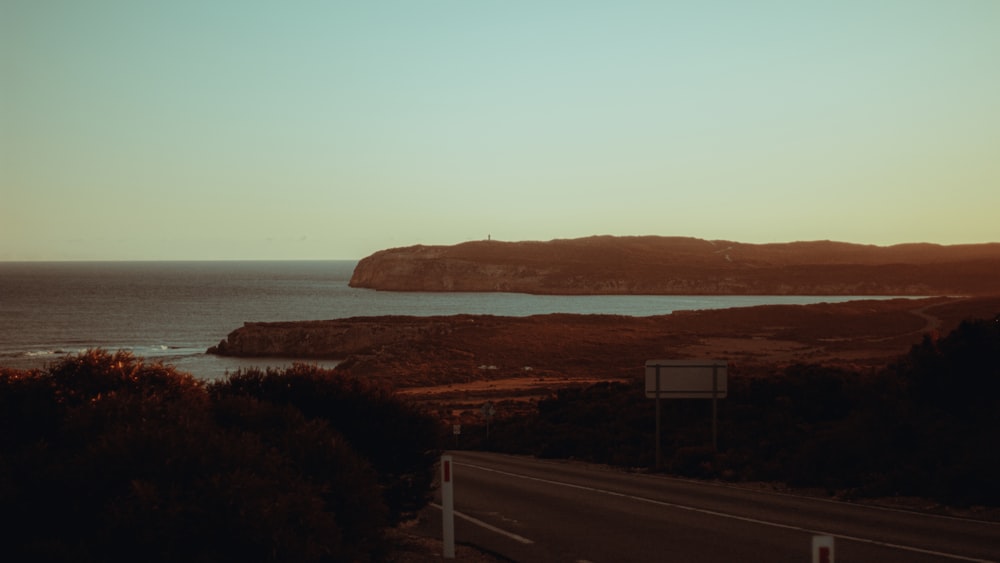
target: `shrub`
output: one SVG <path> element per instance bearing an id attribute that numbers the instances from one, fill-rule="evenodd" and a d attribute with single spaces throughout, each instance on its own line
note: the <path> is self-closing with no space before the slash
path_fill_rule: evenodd
<path id="1" fill-rule="evenodd" d="M 282 452 L 299 475 L 316 487 L 324 509 L 334 516 L 343 536 L 351 539 L 364 548 L 363 552 L 380 553 L 382 548 L 380 529 L 387 524 L 387 511 L 381 497 L 376 473 L 369 463 L 358 456 L 345 438 L 321 419 L 307 420 L 298 410 L 290 406 L 279 406 L 247 397 L 223 396 L 214 401 L 213 410 L 217 423 L 226 430 L 257 436 L 264 447 Z"/>
<path id="2" fill-rule="evenodd" d="M 319 422 L 307 422 L 298 412 L 249 401 L 211 404 L 202 384 L 161 364 L 148 365 L 127 354 L 92 351 L 65 360 L 45 371 L 0 373 L 0 405 L 19 407 L 3 413 L 5 423 L 17 423 L 27 438 L 4 432 L 0 455 L 0 515 L 6 523 L 0 530 L 5 561 L 364 561 L 378 557 L 383 510 L 375 488 L 375 476 L 338 435 Z"/>
<path id="3" fill-rule="evenodd" d="M 992 320 L 969 320 L 941 340 L 928 337 L 889 369 L 866 373 L 815 365 L 793 365 L 764 377 L 743 377 L 731 368 L 728 398 L 719 401 L 719 453 L 705 447 L 711 443 L 709 401 L 680 400 L 663 402 L 662 449 L 667 469 L 681 475 L 712 478 L 784 481 L 795 485 L 816 486 L 856 495 L 918 495 L 948 503 L 1000 505 L 1000 482 L 994 477 L 1000 464 L 1000 449 L 991 446 L 1000 432 L 1000 317 Z M 640 381 L 633 385 L 601 384 L 584 389 L 563 390 L 540 402 L 536 412 L 520 421 L 497 421 L 494 448 L 549 457 L 566 457 L 631 466 L 652 464 L 653 401 L 644 398 Z"/>
<path id="4" fill-rule="evenodd" d="M 912 399 L 923 406 L 928 406 L 942 410 L 952 415 L 970 418 L 992 415 L 995 411 L 996 399 L 1000 394 L 1000 316 L 992 320 L 964 320 L 955 331 L 940 340 L 927 336 L 896 365 L 897 371 L 909 383 Z"/>
<path id="5" fill-rule="evenodd" d="M 370 462 L 378 474 L 384 501 L 389 510 L 390 522 L 394 524 L 412 517 L 430 501 L 436 463 L 439 457 L 443 430 L 436 420 L 416 405 L 397 397 L 385 387 L 342 373 L 303 364 L 297 364 L 286 370 L 266 369 L 246 369 L 208 387 L 215 399 L 228 396 L 248 396 L 277 405 L 289 405 L 299 410 L 309 420 L 320 419 L 343 435 L 358 454 Z"/>
<path id="6" fill-rule="evenodd" d="M 1000 505 L 1000 486 L 994 476 L 1000 464 L 1000 450 L 991 446 L 1000 431 L 1000 316 L 990 320 L 964 320 L 955 331 L 940 339 L 927 337 L 896 364 L 894 375 L 908 384 L 906 399 L 911 402 L 910 421 L 914 438 L 930 455 L 925 456 L 926 462 L 936 469 L 933 473 L 923 473 L 924 479 L 918 486 L 933 490 L 935 497 L 959 504 L 979 503 Z M 914 458 L 914 453 L 909 450 L 900 452 L 909 460 Z"/>

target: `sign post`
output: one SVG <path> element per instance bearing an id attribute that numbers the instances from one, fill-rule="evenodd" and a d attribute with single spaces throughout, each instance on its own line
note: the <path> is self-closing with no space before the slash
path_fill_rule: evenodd
<path id="1" fill-rule="evenodd" d="M 656 402 L 656 467 L 660 468 L 662 464 L 661 441 L 661 423 L 660 398 L 712 398 L 712 439 L 713 449 L 718 450 L 717 435 L 717 400 L 727 396 L 727 362 L 719 360 L 695 360 L 648 360 L 645 365 L 645 391 L 647 398 L 654 398 Z"/>
<path id="2" fill-rule="evenodd" d="M 662 466 L 661 435 L 661 371 L 661 366 L 658 364 L 654 366 L 655 370 L 655 415 L 656 419 L 655 424 L 655 469 L 659 470 Z"/>
<path id="3" fill-rule="evenodd" d="M 713 451 L 718 451 L 717 436 L 717 410 L 718 388 L 718 365 L 713 362 L 712 369 L 712 433 Z"/>
<path id="4" fill-rule="evenodd" d="M 453 460 L 451 455 L 443 455 L 440 460 L 441 472 L 442 525 L 443 553 L 443 558 L 448 559 L 455 559 L 454 513 L 453 472 Z"/>
<path id="5" fill-rule="evenodd" d="M 492 401 L 487 401 L 481 408 L 481 412 L 485 418 L 486 424 L 486 438 L 487 442 L 489 441 L 490 427 L 490 422 L 496 412 L 495 406 Z"/>

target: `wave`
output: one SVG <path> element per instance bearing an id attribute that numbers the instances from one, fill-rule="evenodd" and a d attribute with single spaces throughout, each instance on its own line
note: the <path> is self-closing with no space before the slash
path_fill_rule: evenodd
<path id="1" fill-rule="evenodd" d="M 161 361 L 165 363 L 190 357 L 204 355 L 206 348 L 163 344 L 151 345 L 93 346 L 78 347 L 74 346 L 65 346 L 46 348 L 0 350 L 0 367 L 31 368 L 36 367 L 41 368 L 58 360 L 65 357 L 78 355 L 94 349 L 100 349 L 112 352 L 122 351 L 130 353 L 137 357 L 153 361 Z"/>
<path id="2" fill-rule="evenodd" d="M 103 346 L 99 348 L 113 352 L 119 350 L 127 351 L 149 363 L 161 363 L 204 380 L 219 380 L 242 369 L 253 368 L 286 368 L 298 362 L 314 365 L 326 369 L 333 369 L 340 361 L 332 360 L 277 358 L 244 358 L 215 356 L 204 353 L 206 348 L 163 344 L 137 346 L 133 345 L 116 347 Z M 63 346 L 29 350 L 0 350 L 0 368 L 8 368 L 20 370 L 47 369 L 64 357 L 82 353 L 99 347 L 81 348 Z"/>
<path id="3" fill-rule="evenodd" d="M 87 351 L 87 348 L 73 349 L 55 348 L 57 349 L 27 350 L 0 351 L 0 358 L 48 358 L 79 354 Z"/>

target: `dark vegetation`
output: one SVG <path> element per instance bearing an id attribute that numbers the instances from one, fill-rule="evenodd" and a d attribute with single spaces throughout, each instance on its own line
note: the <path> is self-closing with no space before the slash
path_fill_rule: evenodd
<path id="1" fill-rule="evenodd" d="M 663 400 L 662 439 L 664 470 L 677 475 L 738 481 L 772 481 L 802 487 L 820 487 L 846 497 L 919 496 L 956 506 L 975 505 L 1000 506 L 1000 447 L 1000 319 L 966 321 L 944 338 L 927 337 L 890 367 L 867 373 L 814 365 L 795 365 L 764 377 L 744 375 L 730 368 L 729 397 L 719 401 L 719 451 L 711 447 L 711 401 L 702 400 Z M 654 401 L 644 397 L 641 381 L 635 384 L 603 383 L 583 389 L 566 389 L 539 403 L 533 416 L 493 422 L 489 449 L 557 458 L 572 458 L 629 467 L 654 466 Z M 470 428 L 465 436 L 483 435 Z"/>
<path id="2" fill-rule="evenodd" d="M 209 388 L 210 395 L 217 400 L 226 397 L 246 397 L 294 408 L 309 419 L 323 421 L 339 431 L 360 455 L 371 464 L 377 473 L 381 490 L 389 511 L 390 523 L 397 524 L 412 517 L 430 501 L 434 466 L 441 452 L 429 446 L 439 440 L 441 429 L 438 422 L 412 404 L 396 400 L 388 389 L 360 379 L 339 376 L 332 379 L 331 373 L 300 364 L 283 371 L 245 370 Z"/>
<path id="3" fill-rule="evenodd" d="M 211 386 L 159 364 L 146 364 L 126 353 L 91 351 L 63 361 L 43 371 L 21 372 L 0 369 L 0 504 L 3 559 L 10 561 L 372 561 L 388 555 L 382 531 L 424 506 L 429 499 L 439 436 L 436 421 L 381 388 L 302 364 L 285 371 L 244 371 Z"/>
<path id="4" fill-rule="evenodd" d="M 45 370 L 26 372 L 0 369 L 0 533 L 3 561 L 377 561 L 390 556 L 383 531 L 413 515 L 428 503 L 441 436 L 439 424 L 420 409 L 374 384 L 302 364 L 286 370 L 245 370 L 211 385 L 159 364 L 148 364 L 128 354 L 95 351 L 67 358 Z M 765 374 L 730 367 L 729 397 L 719 402 L 719 451 L 711 449 L 709 400 L 663 401 L 663 469 L 677 475 L 738 481 L 767 481 L 822 488 L 843 496 L 922 496 L 948 504 L 1000 506 L 1000 447 L 1000 317 L 993 320 L 969 320 L 943 338 L 926 337 L 890 367 L 862 373 L 828 366 L 796 365 Z M 640 383 L 603 383 L 583 389 L 565 389 L 538 403 L 537 410 L 528 416 L 493 421 L 488 449 L 549 457 L 572 458 L 629 467 L 653 467 L 654 401 L 645 398 Z M 465 446 L 478 429 L 466 428 L 462 438 Z"/>

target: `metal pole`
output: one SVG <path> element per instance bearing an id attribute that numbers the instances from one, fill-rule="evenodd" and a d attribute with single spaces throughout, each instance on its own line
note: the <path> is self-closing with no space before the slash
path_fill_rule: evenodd
<path id="1" fill-rule="evenodd" d="M 661 438 L 661 424 L 660 373 L 660 365 L 655 365 L 655 429 L 655 468 L 660 469 L 662 465 Z"/>
<path id="2" fill-rule="evenodd" d="M 718 374 L 718 365 L 713 362 L 713 378 L 712 401 L 712 436 L 713 450 L 717 452 L 718 451 L 717 438 L 717 406 L 718 384 L 717 378 Z"/>

